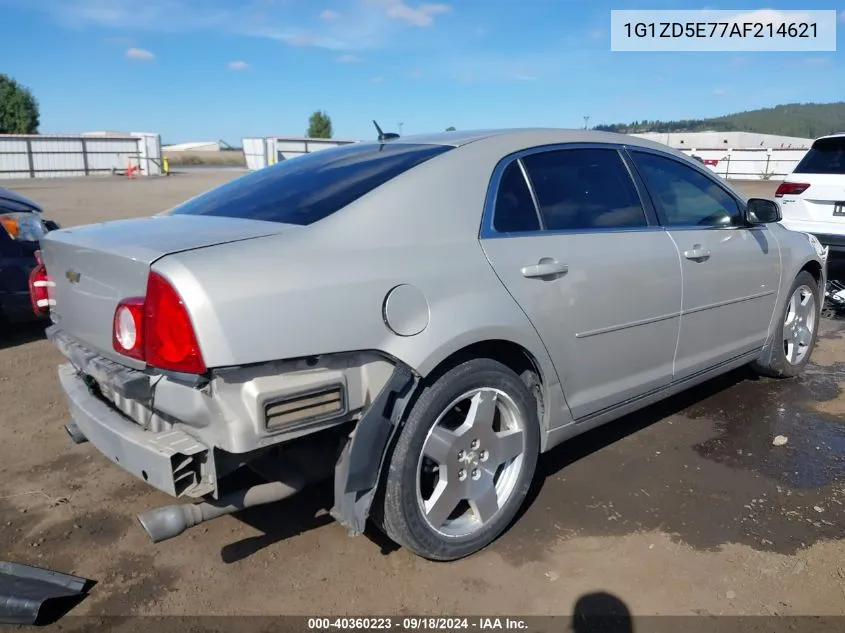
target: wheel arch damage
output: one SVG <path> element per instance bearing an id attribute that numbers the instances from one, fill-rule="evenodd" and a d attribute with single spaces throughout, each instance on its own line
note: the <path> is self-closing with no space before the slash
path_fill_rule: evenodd
<path id="1" fill-rule="evenodd" d="M 522 346 L 509 340 L 494 339 L 477 341 L 460 348 L 435 363 L 426 363 L 427 372 L 423 374 L 397 359 L 393 359 L 394 369 L 390 378 L 348 437 L 336 465 L 334 477 L 334 505 L 329 513 L 353 535 L 362 535 L 380 484 L 384 465 L 404 421 L 405 415 L 423 385 L 430 383 L 450 368 L 468 358 L 489 358 L 504 363 L 521 378 L 537 401 L 537 411 L 541 434 L 546 430 L 548 385 L 546 381 L 548 377 L 540 363 L 531 352 Z"/>

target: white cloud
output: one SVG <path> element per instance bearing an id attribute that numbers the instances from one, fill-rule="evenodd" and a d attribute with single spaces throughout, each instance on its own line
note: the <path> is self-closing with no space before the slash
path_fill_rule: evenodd
<path id="1" fill-rule="evenodd" d="M 601 41 L 605 39 L 605 32 L 601 29 L 593 29 L 587 32 L 587 37 L 592 41 L 597 41 L 595 42 Z"/>
<path id="2" fill-rule="evenodd" d="M 844 22 L 845 22 L 845 10 L 842 10 L 839 15 L 839 21 Z"/>
<path id="3" fill-rule="evenodd" d="M 142 61 L 147 61 L 155 59 L 155 55 L 150 51 L 145 49 L 137 48 L 129 48 L 125 53 L 125 55 L 128 59 Z"/>
<path id="4" fill-rule="evenodd" d="M 201 28 L 222 27 L 229 23 L 233 16 L 229 10 L 208 8 L 203 11 L 185 0 L 146 0 L 139 2 L 132 0 L 40 0 L 36 2 L 29 0 L 9 0 L 24 8 L 44 13 L 61 25 L 71 28 L 95 27 L 139 31 L 148 30 L 167 32 L 177 32 Z"/>
<path id="5" fill-rule="evenodd" d="M 377 77 L 373 77 L 371 80 L 372 83 L 383 83 L 384 81 L 384 77 L 380 76 L 375 76 Z"/>
<path id="6" fill-rule="evenodd" d="M 351 54 L 346 54 L 338 57 L 336 60 L 339 63 L 349 64 L 352 63 L 359 63 L 363 61 L 361 57 Z"/>
<path id="7" fill-rule="evenodd" d="M 716 96 L 722 96 L 726 94 L 726 92 L 724 88 L 718 88 L 718 87 L 713 89 L 713 95 Z"/>
<path id="8" fill-rule="evenodd" d="M 417 6 L 413 7 L 400 0 L 370 0 L 370 3 L 381 6 L 389 18 L 402 21 L 408 24 L 419 27 L 427 27 L 432 25 L 436 16 L 450 12 L 452 8 L 450 5 L 443 3 L 424 3 Z"/>
<path id="9" fill-rule="evenodd" d="M 10 4 L 23 11 L 41 13 L 60 26 L 71 29 L 108 29 L 115 36 L 148 32 L 172 33 L 205 32 L 212 36 L 219 34 L 273 39 L 295 47 L 317 47 L 344 53 L 387 48 L 401 41 L 401 29 L 411 27 L 432 27 L 437 17 L 453 10 L 449 4 L 433 1 L 418 3 L 418 0 L 346 0 L 344 13 L 328 8 L 320 10 L 318 20 L 309 19 L 307 13 L 291 11 L 292 0 L 242 0 L 237 3 L 226 0 L 115 0 L 0 0 L 0 5 Z"/>
<path id="10" fill-rule="evenodd" d="M 510 78 L 521 81 L 535 81 L 539 79 L 535 74 L 528 72 L 519 72 L 511 75 Z"/>
<path id="11" fill-rule="evenodd" d="M 236 61 L 232 61 L 227 64 L 228 69 L 234 71 L 244 71 L 250 68 L 249 64 L 244 61 L 238 60 Z"/>

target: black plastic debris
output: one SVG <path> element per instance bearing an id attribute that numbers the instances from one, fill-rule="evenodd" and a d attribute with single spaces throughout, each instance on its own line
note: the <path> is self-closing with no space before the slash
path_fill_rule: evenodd
<path id="1" fill-rule="evenodd" d="M 70 575 L 27 565 L 0 561 L 0 623 L 31 625 L 46 620 L 54 621 L 81 601 L 93 585 L 93 581 Z"/>

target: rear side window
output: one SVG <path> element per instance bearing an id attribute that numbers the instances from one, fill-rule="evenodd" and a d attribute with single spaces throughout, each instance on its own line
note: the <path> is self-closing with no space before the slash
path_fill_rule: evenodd
<path id="1" fill-rule="evenodd" d="M 316 152 L 290 159 L 239 178 L 189 200 L 169 211 L 175 215 L 203 215 L 250 219 L 308 226 L 334 213 L 381 185 L 412 168 L 453 148 L 448 146 L 398 143 L 394 144 L 357 143 Z"/>
<path id="2" fill-rule="evenodd" d="M 523 161 L 535 193 L 546 228 L 551 231 L 572 230 L 597 230 L 617 228 L 632 228 L 648 226 L 646 216 L 633 182 L 618 152 L 614 149 L 572 149 L 538 153 L 524 157 Z"/>
<path id="3" fill-rule="evenodd" d="M 837 137 L 817 140 L 795 168 L 794 173 L 821 174 L 845 174 L 845 137 Z"/>
<path id="4" fill-rule="evenodd" d="M 526 181 L 517 161 L 512 161 L 503 172 L 497 194 L 494 215 L 494 230 L 503 233 L 512 232 L 537 231 L 541 228 L 536 208 Z"/>

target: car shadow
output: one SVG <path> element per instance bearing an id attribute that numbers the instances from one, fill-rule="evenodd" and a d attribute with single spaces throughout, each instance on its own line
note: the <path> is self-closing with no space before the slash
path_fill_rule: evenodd
<path id="1" fill-rule="evenodd" d="M 722 391 L 748 380 L 759 380 L 758 376 L 747 366 L 717 377 L 665 400 L 623 417 L 571 439 L 542 456 L 538 465 L 537 474 L 525 502 L 513 522 L 517 522 L 533 505 L 547 480 L 563 469 L 619 441 Z M 276 543 L 334 522 L 328 511 L 333 506 L 333 481 L 328 480 L 290 498 L 271 504 L 248 509 L 234 515 L 240 520 L 263 533 L 225 546 L 221 550 L 222 560 L 228 564 L 238 562 Z M 398 546 L 370 523 L 364 535 L 379 548 L 382 555 L 388 555 L 398 550 Z"/>
<path id="2" fill-rule="evenodd" d="M 221 558 L 225 564 L 236 563 L 249 557 L 266 547 L 295 536 L 325 526 L 335 520 L 327 513 L 333 502 L 333 482 L 328 480 L 307 489 L 288 499 L 262 506 L 258 506 L 241 511 L 235 515 L 237 519 L 263 533 L 225 546 L 221 549 Z"/>
<path id="3" fill-rule="evenodd" d="M 46 324 L 42 322 L 30 322 L 19 324 L 12 324 L 0 321 L 0 350 L 7 349 L 44 339 L 45 335 Z"/>
<path id="4" fill-rule="evenodd" d="M 562 470 L 602 449 L 622 440 L 719 393 L 746 381 L 756 381 L 761 378 L 747 365 L 716 377 L 659 402 L 619 418 L 568 440 L 541 456 L 537 468 L 537 473 L 527 497 L 511 525 L 517 522 L 529 510 L 540 494 L 546 481 Z"/>

